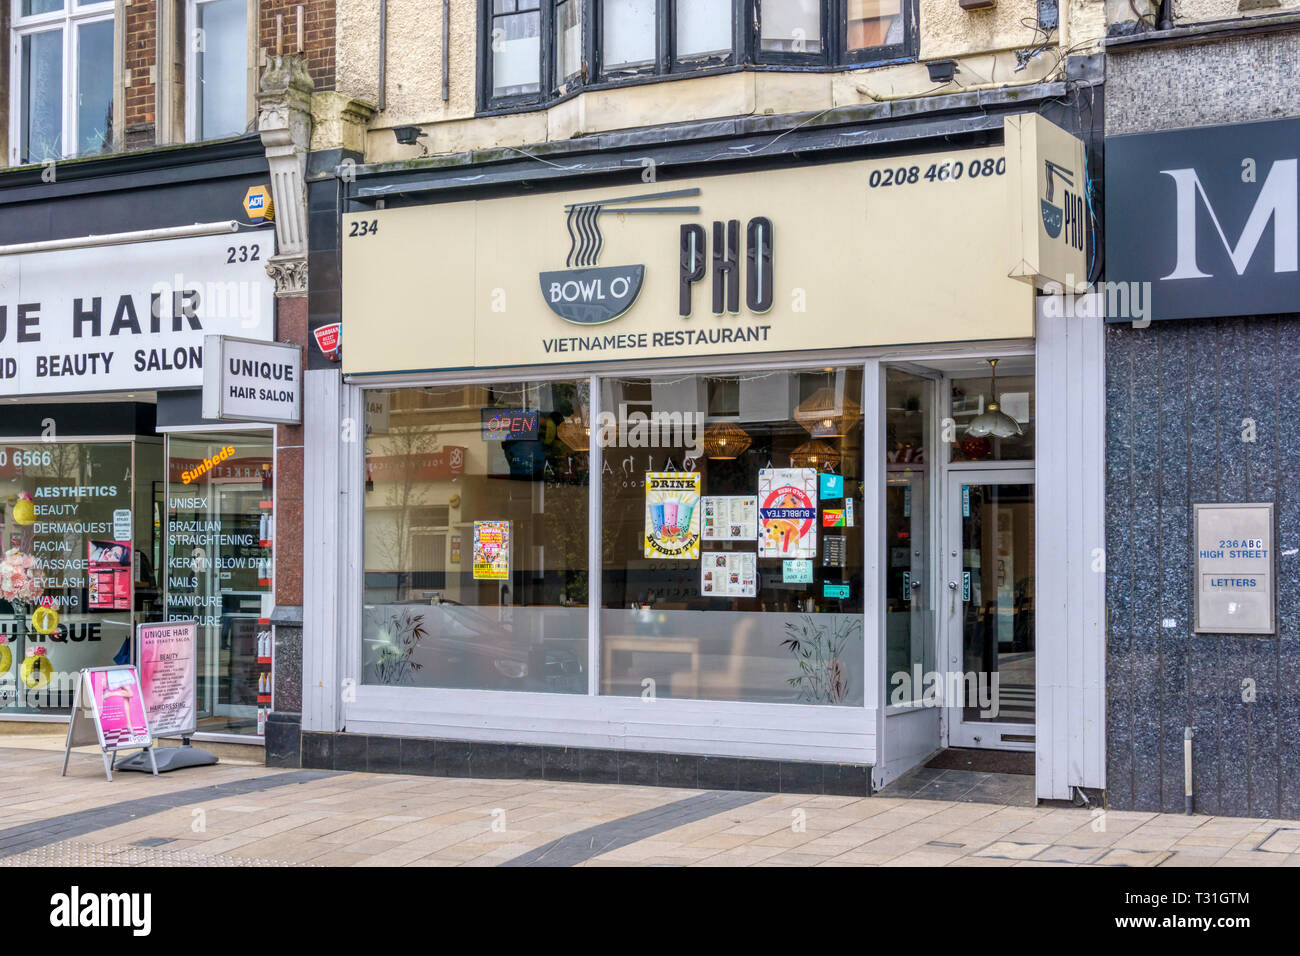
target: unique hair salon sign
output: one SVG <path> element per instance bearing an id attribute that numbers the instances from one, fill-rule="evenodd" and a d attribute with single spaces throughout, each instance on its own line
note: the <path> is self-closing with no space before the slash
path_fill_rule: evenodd
<path id="1" fill-rule="evenodd" d="M 264 266 L 274 250 L 271 232 L 219 235 L 31 253 L 0 257 L 0 395 L 30 395 L 196 387 L 203 384 L 204 335 L 227 334 L 258 341 L 274 338 L 274 291 Z"/>
<path id="2" fill-rule="evenodd" d="M 210 335 L 205 338 L 204 352 L 208 360 L 204 369 L 202 405 L 204 419 L 246 421 L 294 424 L 301 423 L 302 348 L 296 345 L 262 342 L 227 336 Z"/>

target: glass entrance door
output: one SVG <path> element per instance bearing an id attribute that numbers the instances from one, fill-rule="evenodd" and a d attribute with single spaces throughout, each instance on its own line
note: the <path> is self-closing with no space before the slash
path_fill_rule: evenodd
<path id="1" fill-rule="evenodd" d="M 1001 749 L 1032 750 L 1034 745 L 1036 680 L 1034 618 L 1035 575 L 1034 478 L 1030 469 L 953 470 L 948 477 L 949 530 L 946 566 L 947 640 L 949 677 L 947 691 L 949 745 Z"/>

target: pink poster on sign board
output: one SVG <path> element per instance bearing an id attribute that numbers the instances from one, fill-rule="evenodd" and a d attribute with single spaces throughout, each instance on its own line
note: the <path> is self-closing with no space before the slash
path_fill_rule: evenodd
<path id="1" fill-rule="evenodd" d="M 88 671 L 96 718 L 105 750 L 152 746 L 152 739 L 147 726 L 142 695 L 135 668 L 129 665 L 108 669 Z"/>

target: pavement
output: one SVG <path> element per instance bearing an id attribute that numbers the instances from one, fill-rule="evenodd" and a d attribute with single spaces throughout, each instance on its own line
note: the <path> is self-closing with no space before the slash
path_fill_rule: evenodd
<path id="1" fill-rule="evenodd" d="M 7 738 L 0 752 L 0 867 L 84 865 L 107 866 L 954 866 L 1300 866 L 1300 822 L 1026 806 L 911 796 L 831 797 L 589 784 L 276 769 L 230 762 L 158 776 L 119 771 L 108 783 L 97 750 L 74 752 L 67 777 L 60 777 L 62 750 Z"/>

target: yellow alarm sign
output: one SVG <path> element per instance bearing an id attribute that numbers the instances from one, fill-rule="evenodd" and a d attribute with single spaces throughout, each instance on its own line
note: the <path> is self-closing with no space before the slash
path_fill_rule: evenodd
<path id="1" fill-rule="evenodd" d="M 273 219 L 273 201 L 270 187 L 265 185 L 250 187 L 247 191 L 243 201 L 243 206 L 249 218 L 271 220 Z"/>

